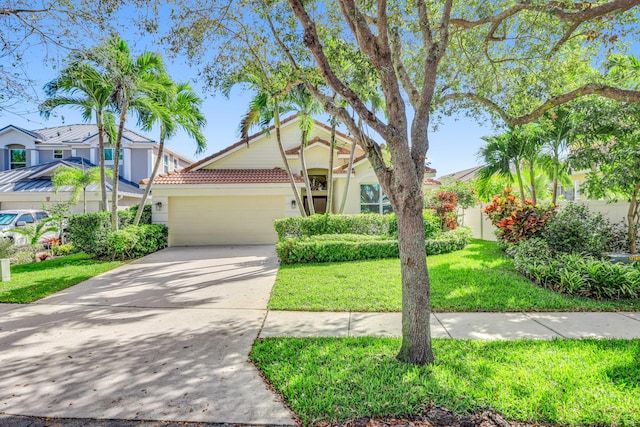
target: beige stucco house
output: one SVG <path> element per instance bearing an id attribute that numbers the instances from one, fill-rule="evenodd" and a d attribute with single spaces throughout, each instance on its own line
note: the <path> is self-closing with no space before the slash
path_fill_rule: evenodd
<path id="1" fill-rule="evenodd" d="M 169 225 L 169 246 L 225 244 L 272 244 L 277 238 L 273 225 L 275 219 L 300 215 L 278 146 L 275 131 L 271 130 L 252 135 L 247 142 L 240 141 L 186 168 L 156 177 L 152 187 L 154 205 L 153 222 Z M 345 214 L 355 214 L 368 212 L 385 213 L 391 212 L 389 201 L 381 192 L 376 176 L 361 147 L 356 145 L 352 175 L 348 191 L 346 189 L 347 171 L 352 141 L 346 134 L 337 132 L 337 149 L 333 153 L 333 170 L 334 192 L 332 201 L 334 214 L 338 209 L 346 190 Z M 315 120 L 305 151 L 307 172 L 313 183 L 312 194 L 317 213 L 324 213 L 327 205 L 327 183 L 329 167 L 331 128 Z M 299 117 L 294 116 L 282 121 L 281 136 L 288 160 L 305 203 L 307 194 L 301 177 L 300 140 Z M 426 180 L 435 176 L 435 170 L 426 167 Z"/>

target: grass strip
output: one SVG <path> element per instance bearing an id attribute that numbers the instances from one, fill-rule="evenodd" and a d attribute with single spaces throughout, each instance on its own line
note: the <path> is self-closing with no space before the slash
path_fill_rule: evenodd
<path id="1" fill-rule="evenodd" d="M 91 259 L 85 254 L 74 254 L 69 256 L 33 263 L 11 266 L 11 280 L 7 282 L 0 282 L 0 303 L 29 303 L 76 284 L 123 264 L 123 261 L 107 261 Z"/>
<path id="2" fill-rule="evenodd" d="M 439 312 L 507 312 L 530 311 L 611 311 L 640 309 L 640 299 L 614 300 L 597 300 L 560 294 L 537 286 L 516 271 L 512 260 L 503 254 L 494 242 L 475 240 L 462 251 L 428 257 L 427 262 L 431 280 L 431 302 L 433 310 Z M 401 311 L 401 290 L 400 263 L 398 259 L 372 260 L 334 263 L 282 265 L 279 270 L 269 308 L 273 310 L 328 311 L 360 311 L 364 312 Z"/>
<path id="3" fill-rule="evenodd" d="M 401 340 L 389 338 L 270 338 L 257 341 L 252 351 L 252 358 L 291 407 L 306 425 L 367 417 L 402 416 L 419 414 L 431 404 L 445 407 L 459 414 L 471 413 L 490 408 L 500 412 L 506 419 L 523 422 L 568 425 L 601 425 L 640 426 L 640 340 L 597 340 L 505 341 L 433 340 L 436 363 L 423 367 L 400 363 L 395 359 Z"/>

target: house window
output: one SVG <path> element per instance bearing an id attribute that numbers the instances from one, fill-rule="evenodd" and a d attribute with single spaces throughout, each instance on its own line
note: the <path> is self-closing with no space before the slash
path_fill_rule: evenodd
<path id="1" fill-rule="evenodd" d="M 169 171 L 169 156 L 166 154 L 164 154 L 163 157 L 163 167 L 164 173 L 168 173 Z"/>
<path id="2" fill-rule="evenodd" d="M 26 167 L 26 149 L 10 149 L 10 169 L 17 169 Z"/>
<path id="3" fill-rule="evenodd" d="M 173 168 L 174 170 L 178 169 L 179 165 L 178 166 L 178 161 L 175 157 L 173 160 Z"/>
<path id="4" fill-rule="evenodd" d="M 113 148 L 105 148 L 104 150 L 105 158 L 105 162 L 113 162 L 114 158 L 114 153 L 115 149 Z M 124 150 L 120 149 L 119 156 L 119 161 L 123 161 L 123 151 Z"/>
<path id="5" fill-rule="evenodd" d="M 63 150 L 59 149 L 57 149 L 53 151 L 53 158 L 56 159 L 62 159 L 63 157 Z"/>
<path id="6" fill-rule="evenodd" d="M 392 213 L 391 205 L 388 198 L 381 190 L 379 184 L 365 184 L 360 186 L 360 199 L 361 213 L 376 213 L 383 214 Z"/>

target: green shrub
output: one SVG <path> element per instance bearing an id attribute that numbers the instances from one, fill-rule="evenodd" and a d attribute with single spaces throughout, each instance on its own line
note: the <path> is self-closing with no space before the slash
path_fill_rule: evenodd
<path id="1" fill-rule="evenodd" d="M 31 247 L 27 246 L 22 246 L 17 248 L 10 258 L 10 264 L 15 265 L 26 264 L 34 262 L 34 256 Z"/>
<path id="2" fill-rule="evenodd" d="M 167 247 L 168 228 L 166 226 L 157 224 L 145 224 L 137 226 L 130 226 L 124 229 L 109 233 L 106 239 L 105 251 L 97 255 L 115 260 L 123 260 L 137 258 L 154 252 Z"/>
<path id="3" fill-rule="evenodd" d="M 317 262 L 341 262 L 368 259 L 395 258 L 399 257 L 398 240 L 387 236 L 364 235 L 354 234 L 334 234 L 292 238 L 287 238 L 278 242 L 275 247 L 282 263 L 287 264 Z M 431 239 L 426 239 L 426 247 L 427 255 L 434 255 L 463 249 L 470 240 L 470 231 L 464 227 L 446 233 L 442 233 Z"/>
<path id="4" fill-rule="evenodd" d="M 98 255 L 104 253 L 106 246 L 107 237 L 111 229 L 110 213 L 105 211 L 82 214 L 72 215 L 68 220 L 68 238 L 79 251 L 92 255 Z"/>
<path id="5" fill-rule="evenodd" d="M 6 238 L 0 238 L 0 259 L 10 258 L 15 252 L 15 247 L 13 243 L 10 239 Z"/>
<path id="6" fill-rule="evenodd" d="M 605 252 L 623 250 L 624 246 L 626 231 L 619 226 L 613 224 L 601 214 L 592 212 L 584 204 L 569 203 L 566 207 L 553 216 L 552 220 L 548 223 L 543 235 L 553 253 L 579 253 L 599 258 L 603 257 Z"/>
<path id="7" fill-rule="evenodd" d="M 305 237 L 328 234 L 352 234 L 386 236 L 396 237 L 398 228 L 395 214 L 384 215 L 374 214 L 359 214 L 357 215 L 315 215 L 308 217 L 295 217 L 275 220 L 274 225 L 280 241 L 286 238 Z M 433 236 L 439 229 L 439 220 L 432 211 L 425 210 L 423 214 L 425 225 L 425 237 Z"/>
<path id="8" fill-rule="evenodd" d="M 138 210 L 138 205 L 133 205 L 126 209 L 118 211 L 119 226 L 120 230 L 125 228 L 132 224 L 136 214 Z M 152 205 L 148 204 L 144 206 L 142 215 L 140 221 L 139 225 L 148 224 L 152 224 Z"/>
<path id="9" fill-rule="evenodd" d="M 51 247 L 52 251 L 55 256 L 65 256 L 71 254 L 74 249 L 73 245 L 71 244 L 65 244 L 61 245 L 55 245 Z"/>

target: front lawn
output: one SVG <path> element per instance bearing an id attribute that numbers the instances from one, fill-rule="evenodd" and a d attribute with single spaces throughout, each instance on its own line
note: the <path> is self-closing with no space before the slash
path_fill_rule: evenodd
<path id="1" fill-rule="evenodd" d="M 495 409 L 507 419 L 535 423 L 570 425 L 601 425 L 640 426 L 640 340 L 591 340 L 509 341 L 433 340 L 436 364 L 422 367 L 397 362 L 395 358 L 400 346 L 400 340 L 388 338 L 339 338 L 307 339 L 273 338 L 256 341 L 251 356 L 278 391 L 284 395 L 286 401 L 306 425 L 365 417 L 405 416 L 421 414 L 431 405 L 443 406 L 459 414 L 480 411 L 487 408 Z"/>
<path id="2" fill-rule="evenodd" d="M 564 295 L 538 287 L 515 270 L 511 259 L 505 256 L 494 242 L 475 240 L 463 250 L 427 258 L 431 282 L 432 309 L 439 312 L 464 311 L 507 312 L 530 311 L 597 311 L 640 310 L 640 300 L 599 301 Z M 280 267 L 269 308 L 273 310 L 335 311 L 401 311 L 401 296 L 400 267 L 398 258 L 349 262 L 284 265 Z"/>
<path id="3" fill-rule="evenodd" d="M 104 261 L 91 259 L 85 254 L 73 254 L 65 257 L 34 263 L 11 266 L 11 280 L 7 282 L 0 282 L 0 303 L 29 303 L 93 277 L 123 264 L 121 261 Z"/>

